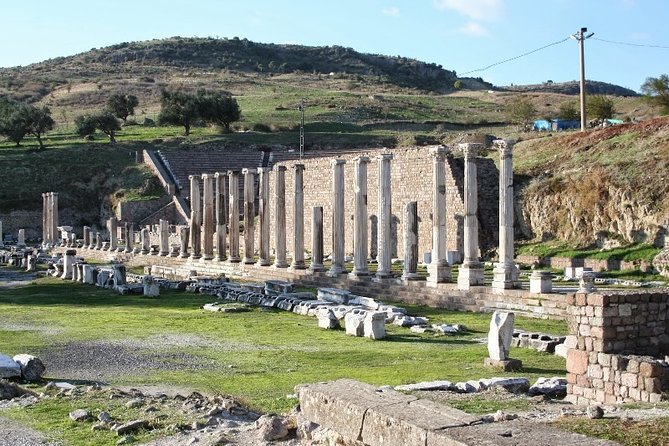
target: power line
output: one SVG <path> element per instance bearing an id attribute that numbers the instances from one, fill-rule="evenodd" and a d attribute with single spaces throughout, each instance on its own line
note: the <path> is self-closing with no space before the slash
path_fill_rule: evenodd
<path id="1" fill-rule="evenodd" d="M 570 39 L 568 36 L 567 38 L 551 43 L 514 57 L 497 62 L 482 68 L 477 69 L 461 73 L 458 74 L 464 75 L 476 72 L 484 71 L 495 66 L 515 60 L 529 55 L 550 47 L 564 42 Z"/>
<path id="2" fill-rule="evenodd" d="M 669 49 L 669 46 L 668 46 L 645 44 L 632 43 L 628 42 L 614 41 L 603 39 L 597 38 L 593 38 L 593 40 L 595 40 L 607 43 L 621 45 L 639 47 L 655 48 L 664 49 Z"/>

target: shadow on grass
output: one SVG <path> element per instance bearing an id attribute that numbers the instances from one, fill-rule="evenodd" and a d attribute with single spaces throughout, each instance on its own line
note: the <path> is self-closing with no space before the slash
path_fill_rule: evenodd
<path id="1" fill-rule="evenodd" d="M 419 342 L 422 344 L 436 344 L 451 345 L 455 344 L 466 345 L 470 345 L 481 344 L 478 341 L 470 339 L 454 338 L 445 336 L 433 338 L 426 338 L 400 334 L 389 333 L 384 340 L 386 342 L 397 342 L 414 343 Z"/>

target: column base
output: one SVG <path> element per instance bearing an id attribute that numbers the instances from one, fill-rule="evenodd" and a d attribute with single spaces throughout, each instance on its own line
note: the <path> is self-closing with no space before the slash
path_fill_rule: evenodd
<path id="1" fill-rule="evenodd" d="M 427 267 L 428 274 L 427 281 L 428 284 L 446 283 L 451 281 L 452 276 L 451 273 L 451 267 L 447 264 L 443 265 L 435 264 L 429 264 Z"/>
<path id="2" fill-rule="evenodd" d="M 501 290 L 519 288 L 521 287 L 520 281 L 518 280 L 519 272 L 515 265 L 511 264 L 505 264 L 497 263 L 493 271 L 493 278 L 492 287 L 493 291 L 497 291 Z"/>
<path id="3" fill-rule="evenodd" d="M 290 268 L 292 270 L 305 270 L 306 268 L 304 261 L 299 261 L 291 263 Z"/>
<path id="4" fill-rule="evenodd" d="M 256 263 L 254 258 L 247 258 L 245 257 L 241 262 L 248 265 Z"/>
<path id="5" fill-rule="evenodd" d="M 241 262 L 241 258 L 237 256 L 231 256 L 228 260 L 229 263 L 239 263 Z"/>
<path id="6" fill-rule="evenodd" d="M 400 278 L 404 281 L 413 281 L 420 280 L 420 276 L 418 273 L 412 272 L 404 272 Z"/>
<path id="7" fill-rule="evenodd" d="M 217 256 L 214 260 L 214 261 L 219 262 L 223 262 L 227 261 L 227 257 L 223 256 Z"/>
<path id="8" fill-rule="evenodd" d="M 358 270 L 354 269 L 347 275 L 351 278 L 355 278 L 371 276 L 369 270 Z"/>
<path id="9" fill-rule="evenodd" d="M 285 261 L 274 261 L 276 262 L 272 265 L 274 269 L 275 268 L 281 268 L 281 269 L 290 267 L 289 266 L 289 264 Z"/>
<path id="10" fill-rule="evenodd" d="M 376 278 L 382 279 L 386 279 L 395 277 L 395 275 L 390 271 L 377 271 L 377 273 L 375 275 Z"/>
<path id="11" fill-rule="evenodd" d="M 169 252 L 164 251 L 160 251 L 162 252 L 159 252 L 159 256 L 164 257 L 168 256 L 169 254 Z"/>
<path id="12" fill-rule="evenodd" d="M 314 273 L 325 272 L 326 270 L 323 264 L 316 264 L 312 263 L 309 268 L 309 272 L 310 271 Z"/>
<path id="13" fill-rule="evenodd" d="M 213 254 L 205 254 L 202 256 L 202 260 L 205 261 L 213 260 L 214 257 Z"/>
<path id="14" fill-rule="evenodd" d="M 257 266 L 266 267 L 271 265 L 271 263 L 269 259 L 260 259 L 256 264 Z"/>
<path id="15" fill-rule="evenodd" d="M 489 357 L 484 359 L 484 366 L 491 369 L 503 371 L 505 372 L 518 371 L 522 369 L 522 361 L 520 360 L 509 358 L 505 360 L 495 360 Z"/>
<path id="16" fill-rule="evenodd" d="M 189 254 L 186 250 L 186 252 L 180 253 L 179 256 L 181 258 L 185 258 L 183 259 L 189 258 Z"/>
<path id="17" fill-rule="evenodd" d="M 461 265 L 458 271 L 457 287 L 461 290 L 467 290 L 473 286 L 480 286 L 484 285 L 484 271 L 483 264 L 479 262 L 468 262 Z"/>
<path id="18" fill-rule="evenodd" d="M 198 260 L 202 257 L 201 255 L 197 255 L 193 254 L 188 258 L 191 260 Z"/>
<path id="19" fill-rule="evenodd" d="M 345 268 L 341 266 L 337 266 L 333 265 L 327 272 L 327 276 L 332 277 L 337 277 L 348 272 L 346 270 Z"/>

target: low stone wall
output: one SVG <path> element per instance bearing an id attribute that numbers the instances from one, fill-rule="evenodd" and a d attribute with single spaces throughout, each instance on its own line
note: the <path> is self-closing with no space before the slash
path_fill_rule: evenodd
<path id="1" fill-rule="evenodd" d="M 578 258 L 554 257 L 543 257 L 528 255 L 520 255 L 515 258 L 518 263 L 529 265 L 537 263 L 541 266 L 562 269 L 569 267 L 583 267 L 590 268 L 594 271 L 631 270 L 639 268 L 643 271 L 650 271 L 652 267 L 651 263 L 644 261 L 633 261 L 609 260 Z"/>
<path id="2" fill-rule="evenodd" d="M 669 289 L 650 292 L 600 293 L 578 293 L 567 296 L 567 316 L 575 345 L 567 353 L 568 400 L 578 404 L 587 404 L 591 402 L 616 403 L 641 401 L 646 402 L 660 402 L 663 393 L 669 389 L 669 369 L 665 357 L 669 352 L 669 319 L 667 315 L 669 307 Z"/>
<path id="3" fill-rule="evenodd" d="M 313 273 L 308 270 L 294 270 L 236 263 L 195 260 L 149 255 L 100 251 L 91 249 L 77 249 L 78 255 L 99 260 L 117 260 L 125 262 L 129 266 L 138 266 L 153 265 L 164 267 L 166 274 L 175 277 L 187 277 L 193 274 L 208 276 L 216 276 L 224 274 L 228 277 L 259 281 L 275 279 L 291 281 L 301 285 L 313 287 L 332 287 L 345 289 L 357 294 L 382 300 L 425 305 L 440 308 L 465 311 L 490 312 L 497 310 L 513 311 L 524 316 L 554 319 L 564 319 L 566 306 L 564 294 L 532 294 L 527 290 L 506 290 L 502 293 L 494 293 L 490 287 L 474 287 L 469 291 L 458 290 L 455 283 L 446 283 L 429 286 L 425 281 L 411 281 L 405 282 L 399 279 L 386 279 L 380 280 L 370 277 L 350 280 L 346 275 L 334 278 L 328 276 L 324 273 Z"/>

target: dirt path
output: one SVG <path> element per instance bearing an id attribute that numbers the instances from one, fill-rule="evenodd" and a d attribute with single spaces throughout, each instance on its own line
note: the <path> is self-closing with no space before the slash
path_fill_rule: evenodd
<path id="1" fill-rule="evenodd" d="M 34 430 L 0 416 L 0 446 L 57 446 L 57 443 L 49 443 L 45 441 L 40 433 Z"/>

